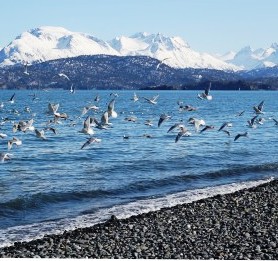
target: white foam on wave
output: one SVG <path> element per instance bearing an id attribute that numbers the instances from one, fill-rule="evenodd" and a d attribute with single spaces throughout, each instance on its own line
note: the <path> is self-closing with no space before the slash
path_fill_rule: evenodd
<path id="1" fill-rule="evenodd" d="M 173 194 L 158 198 L 142 200 L 140 200 L 123 205 L 119 205 L 106 209 L 101 209 L 95 212 L 95 213 L 83 215 L 78 217 L 32 224 L 28 225 L 11 227 L 0 231 L 0 247 L 3 247 L 11 245 L 17 241 L 28 241 L 41 238 L 45 235 L 54 234 L 62 234 L 65 230 L 69 231 L 78 228 L 82 228 L 92 226 L 96 224 L 101 223 L 109 219 L 113 215 L 120 219 L 127 218 L 131 216 L 158 210 L 162 208 L 175 206 L 181 204 L 188 203 L 221 194 L 226 194 L 235 192 L 240 190 L 257 186 L 271 181 L 275 178 L 271 178 L 262 180 L 243 182 L 204 188 L 200 189 L 190 190 Z"/>

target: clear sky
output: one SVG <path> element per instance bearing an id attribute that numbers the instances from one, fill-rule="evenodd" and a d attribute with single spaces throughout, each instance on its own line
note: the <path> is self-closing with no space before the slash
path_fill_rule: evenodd
<path id="1" fill-rule="evenodd" d="M 272 0 L 11 0 L 0 0 L 1 15 L 0 22 L 0 47 L 4 47 L 24 31 L 41 26 L 61 26 L 71 31 L 87 33 L 103 40 L 110 40 L 115 37 L 123 35 L 128 36 L 138 32 L 161 33 L 167 36 L 180 36 L 187 42 L 194 51 L 223 54 L 231 50 L 236 51 L 248 45 L 255 49 L 261 47 L 265 48 L 278 41 L 278 0 Z"/>

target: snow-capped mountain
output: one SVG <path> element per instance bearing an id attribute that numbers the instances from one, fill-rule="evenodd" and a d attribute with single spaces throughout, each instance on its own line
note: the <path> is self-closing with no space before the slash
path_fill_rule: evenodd
<path id="1" fill-rule="evenodd" d="M 271 46 L 265 49 L 261 48 L 257 49 L 253 49 L 249 46 L 242 48 L 239 52 L 235 53 L 232 55 L 228 55 L 226 54 L 222 56 L 218 56 L 218 58 L 228 63 L 234 64 L 235 65 L 243 69 L 247 70 L 258 69 L 258 68 L 271 67 L 278 65 L 278 44 L 274 42 Z"/>
<path id="2" fill-rule="evenodd" d="M 177 68 L 206 68 L 210 69 L 231 70 L 238 70 L 238 67 L 232 65 L 222 61 L 213 56 L 206 53 L 199 53 L 191 49 L 189 45 L 182 38 L 178 37 L 166 37 L 160 33 L 154 34 L 142 33 L 138 33 L 134 35 L 129 37 L 124 36 L 116 38 L 109 42 L 111 46 L 115 49 L 122 55 L 143 55 L 158 59 L 159 60 L 164 60 L 164 63 L 172 67 Z"/>
<path id="3" fill-rule="evenodd" d="M 101 54 L 121 56 L 129 55 L 134 56 L 140 55 L 147 56 L 161 60 L 165 59 L 164 63 L 172 67 L 179 68 L 204 68 L 224 70 L 239 70 L 237 66 L 228 63 L 206 53 L 199 53 L 191 49 L 187 43 L 179 37 L 166 37 L 159 33 L 158 34 L 138 33 L 130 37 L 122 36 L 107 42 L 87 34 L 70 31 L 60 27 L 55 27 L 45 26 L 39 28 L 33 29 L 23 33 L 14 40 L 7 46 L 0 51 L 0 66 L 11 65 L 19 63 L 29 63 L 29 64 L 62 58 L 74 57 L 82 55 L 90 55 Z"/>
<path id="4" fill-rule="evenodd" d="M 39 28 L 33 29 L 23 33 L 14 40 L 6 47 L 1 50 L 0 55 L 0 65 L 12 65 L 18 63 L 27 63 L 31 64 L 33 63 L 62 58 L 67 58 L 82 55 L 107 54 L 112 55 L 118 55 L 118 52 L 111 48 L 109 44 L 95 37 L 82 33 L 71 32 L 61 27 L 56 27 L 44 26 Z"/>

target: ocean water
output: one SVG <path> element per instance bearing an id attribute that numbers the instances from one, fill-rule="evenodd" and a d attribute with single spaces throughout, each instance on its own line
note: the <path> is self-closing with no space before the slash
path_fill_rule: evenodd
<path id="1" fill-rule="evenodd" d="M 87 115 L 100 119 L 108 104 L 113 98 L 110 91 L 88 90 L 71 94 L 66 90 L 32 91 L 12 91 L 2 90 L 0 94 L 0 102 L 4 101 L 4 106 L 0 111 L 1 119 L 8 118 L 6 122 L 2 121 L 0 132 L 9 136 L 0 140 L 0 152 L 10 152 L 13 158 L 0 164 L 0 247 L 9 245 L 16 241 L 28 240 L 41 237 L 48 233 L 61 233 L 65 230 L 92 225 L 106 220 L 113 214 L 121 218 L 218 194 L 232 192 L 241 188 L 254 186 L 278 177 L 278 127 L 271 118 L 278 118 L 277 92 L 253 91 L 210 91 L 213 97 L 211 101 L 197 99 L 198 91 L 135 91 L 140 98 L 136 103 L 132 99 L 134 91 L 117 91 L 118 97 L 115 98 L 115 107 L 118 117 L 108 119 L 112 124 L 108 130 L 95 129 L 94 137 L 102 139 L 100 143 L 94 143 L 82 150 L 80 149 L 89 136 L 79 132 Z M 33 131 L 12 133 L 14 121 L 34 119 L 34 127 L 40 130 L 46 127 L 48 121 L 54 118 L 48 114 L 48 103 L 60 103 L 58 111 L 68 113 L 69 119 L 50 125 L 57 130 L 57 134 L 46 131 L 46 140 L 37 138 Z M 266 119 L 262 125 L 258 124 L 256 128 L 249 128 L 246 122 L 256 115 L 252 107 L 265 100 L 264 114 L 257 116 Z M 175 140 L 178 130 L 167 133 L 170 127 L 181 120 L 191 133 L 190 137 L 183 137 L 175 144 Z M 201 119 L 215 128 L 202 133 L 196 132 L 194 126 L 187 123 L 190 117 Z M 22 145 L 8 151 L 7 143 L 13 136 L 22 140 Z M 179 110 L 178 101 L 194 106 L 198 110 L 191 112 Z M 82 107 L 94 104 L 100 107 L 98 111 L 90 111 L 81 117 Z M 232 127 L 226 128 L 231 132 L 231 136 L 217 129 L 224 123 L 232 121 Z M 158 126 L 158 120 L 164 112 L 172 117 Z M 150 98 L 159 94 L 156 105 L 148 103 L 143 97 Z M 248 137 L 242 137 L 234 142 L 235 135 L 248 131 Z M 14 92 L 16 96 L 14 105 L 7 102 Z M 134 123 L 124 119 L 130 116 L 138 118 Z M 144 125 L 146 120 L 152 120 L 153 126 Z M 97 103 L 93 100 L 98 93 L 101 100 Z M 236 116 L 240 111 L 245 111 L 242 116 Z M 27 105 L 32 112 L 24 111 Z M 148 134 L 152 138 L 146 138 L 143 134 Z M 35 92 L 37 99 L 32 99 Z"/>

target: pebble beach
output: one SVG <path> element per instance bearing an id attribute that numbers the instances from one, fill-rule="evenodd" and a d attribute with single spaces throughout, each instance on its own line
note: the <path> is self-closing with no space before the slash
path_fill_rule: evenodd
<path id="1" fill-rule="evenodd" d="M 143 259 L 251 259 L 278 260 L 278 213 L 277 209 L 278 199 L 278 179 L 252 188 L 241 190 L 231 194 L 219 195 L 190 203 L 143 214 L 124 219 L 118 219 L 115 215 L 104 223 L 90 227 L 68 231 L 60 235 L 48 235 L 40 239 L 27 242 L 17 242 L 12 246 L 0 249 L 0 258 L 70 258 Z"/>

